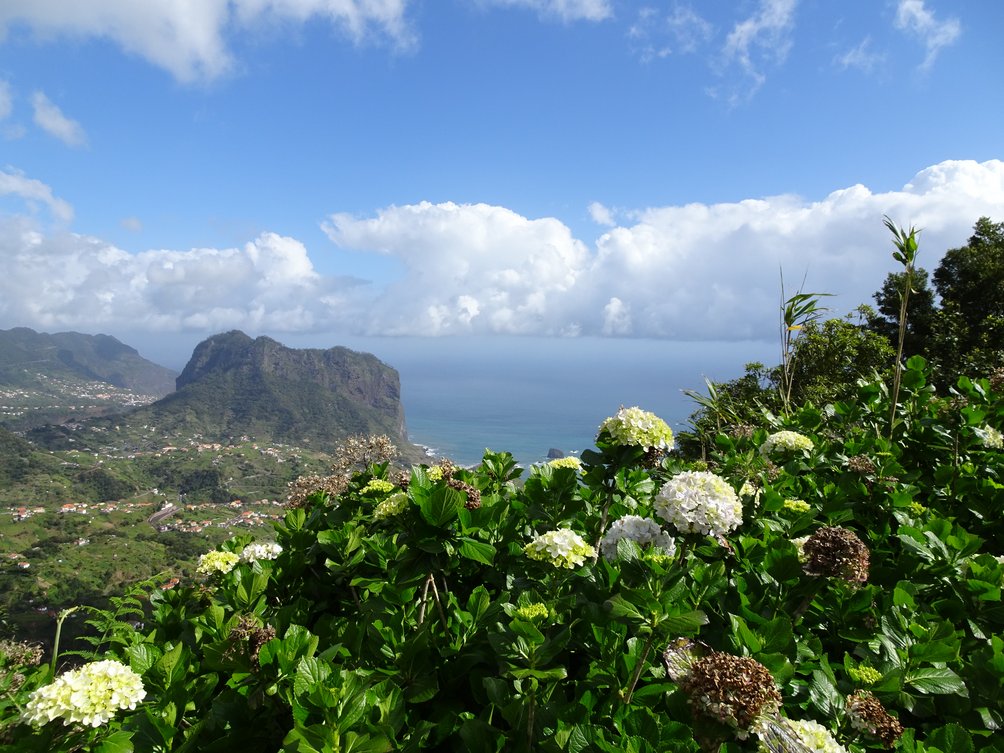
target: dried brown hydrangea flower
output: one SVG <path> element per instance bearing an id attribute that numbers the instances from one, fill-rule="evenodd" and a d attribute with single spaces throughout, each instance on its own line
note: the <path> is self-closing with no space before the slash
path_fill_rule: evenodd
<path id="1" fill-rule="evenodd" d="M 999 394 L 1004 393 L 1004 367 L 993 370 L 988 376 L 988 380 L 992 391 Z"/>
<path id="2" fill-rule="evenodd" d="M 848 469 L 861 475 L 871 475 L 875 473 L 877 468 L 873 461 L 865 455 L 860 454 L 849 458 L 847 462 Z"/>
<path id="3" fill-rule="evenodd" d="M 852 725 L 859 730 L 867 732 L 875 736 L 886 746 L 891 748 L 904 732 L 902 724 L 888 713 L 880 701 L 868 691 L 860 690 L 849 696 L 846 702 L 847 713 Z"/>
<path id="4" fill-rule="evenodd" d="M 259 656 L 261 647 L 270 640 L 276 637 L 276 629 L 270 625 L 260 626 L 254 618 L 246 615 L 241 617 L 238 623 L 231 631 L 229 637 L 234 641 L 241 644 L 248 654 L 252 668 L 257 671 L 260 667 Z"/>
<path id="5" fill-rule="evenodd" d="M 748 657 L 740 657 L 721 652 L 713 652 L 694 661 L 681 685 L 689 697 L 694 714 L 706 716 L 735 729 L 738 737 L 743 740 L 749 733 L 776 716 L 781 705 L 781 695 L 772 675 L 762 664 Z"/>
<path id="6" fill-rule="evenodd" d="M 471 510 L 476 509 L 481 507 L 481 493 L 477 488 L 470 484 L 454 478 L 451 475 L 445 482 L 449 487 L 466 494 L 467 498 L 465 505 L 466 509 Z"/>
<path id="7" fill-rule="evenodd" d="M 324 492 L 330 497 L 335 497 L 345 491 L 354 472 L 364 469 L 375 463 L 388 462 L 397 456 L 397 448 L 386 435 L 377 435 L 367 437 L 357 436 L 349 437 L 337 446 L 330 476 L 312 475 L 301 476 L 287 485 L 286 507 L 299 508 L 305 506 L 309 497 L 318 492 Z"/>
<path id="8" fill-rule="evenodd" d="M 837 526 L 820 528 L 803 543 L 802 550 L 804 558 L 803 569 L 808 575 L 838 578 L 848 582 L 860 584 L 867 581 L 869 569 L 869 552 L 867 546 L 850 530 Z"/>

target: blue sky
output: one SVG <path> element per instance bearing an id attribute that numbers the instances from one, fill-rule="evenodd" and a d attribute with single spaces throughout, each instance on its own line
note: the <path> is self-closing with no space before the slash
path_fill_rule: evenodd
<path id="1" fill-rule="evenodd" d="M 978 216 L 1004 220 L 1004 47 L 1004 4 L 996 0 L 738 0 L 731 2 L 600 0 L 106 0 L 3 0 L 0 20 L 0 326 L 113 333 L 145 352 L 144 343 L 173 342 L 184 352 L 208 334 L 234 328 L 301 344 L 333 345 L 352 336 L 453 336 L 633 337 L 675 340 L 770 339 L 776 331 L 779 280 L 828 293 L 836 315 L 868 301 L 894 263 L 882 216 L 922 228 L 920 263 L 932 270 L 945 249 L 964 244 Z"/>

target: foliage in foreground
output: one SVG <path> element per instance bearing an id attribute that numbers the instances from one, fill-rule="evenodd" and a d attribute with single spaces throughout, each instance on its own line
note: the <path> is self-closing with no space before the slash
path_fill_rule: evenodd
<path id="1" fill-rule="evenodd" d="M 510 454 L 489 452 L 477 469 L 414 467 L 405 483 L 375 463 L 335 495 L 314 494 L 276 526 L 274 544 L 240 536 L 202 559 L 203 580 L 165 592 L 156 588 L 118 600 L 116 612 L 93 612 L 101 637 L 83 662 L 103 661 L 104 687 L 131 689 L 85 699 L 52 690 L 54 666 L 30 667 L 38 652 L 0 643 L 0 739 L 11 751 L 413 751 L 430 749 L 466 751 L 815 751 L 1004 752 L 996 733 L 1004 721 L 1004 631 L 1002 541 L 1004 388 L 962 377 L 950 395 L 935 395 L 922 359 L 912 358 L 903 372 L 894 426 L 884 383 L 861 383 L 855 399 L 818 409 L 808 404 L 767 430 L 720 436 L 707 465 L 685 464 L 671 453 L 664 424 L 645 412 L 622 413 L 602 426 L 595 451 L 583 452 L 581 469 L 567 459 L 532 468 L 524 484 Z"/>

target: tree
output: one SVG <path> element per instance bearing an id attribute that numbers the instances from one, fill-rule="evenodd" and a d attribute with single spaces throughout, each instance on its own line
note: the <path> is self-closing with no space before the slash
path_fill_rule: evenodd
<path id="1" fill-rule="evenodd" d="M 947 251 L 933 275 L 934 284 L 941 301 L 941 307 L 934 324 L 934 340 L 930 355 L 943 376 L 963 374 L 982 375 L 1004 364 L 1004 223 L 995 223 L 983 216 L 975 224 L 973 234 L 965 246 Z"/>
<path id="2" fill-rule="evenodd" d="M 904 359 L 914 355 L 924 355 L 930 345 L 934 323 L 937 316 L 934 291 L 930 288 L 928 272 L 923 268 L 918 267 L 912 271 L 912 291 L 907 304 L 907 319 L 904 346 Z M 905 276 L 905 272 L 891 272 L 886 278 L 881 289 L 873 295 L 878 310 L 871 310 L 867 318 L 867 328 L 887 338 L 891 345 L 895 345 L 898 337 L 900 298 Z"/>

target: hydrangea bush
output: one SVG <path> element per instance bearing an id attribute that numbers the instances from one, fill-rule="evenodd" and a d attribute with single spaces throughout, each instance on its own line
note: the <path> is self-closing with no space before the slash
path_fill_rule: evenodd
<path id="1" fill-rule="evenodd" d="M 1004 397 L 985 380 L 960 379 L 952 394 L 939 395 L 927 385 L 924 362 L 908 361 L 891 430 L 888 390 L 881 382 L 862 384 L 856 400 L 820 408 L 808 404 L 742 435 L 717 437 L 717 453 L 698 461 L 674 455 L 668 427 L 638 408 L 623 409 L 601 426 L 594 449 L 582 452 L 581 463 L 540 463 L 523 472 L 508 453 L 487 452 L 477 468 L 414 466 L 404 475 L 381 461 L 311 493 L 303 485 L 272 537 L 239 536 L 203 556 L 195 579 L 166 590 L 152 585 L 128 597 L 142 612 L 93 611 L 94 650 L 56 656 L 49 665 L 30 666 L 29 652 L 0 648 L 0 743 L 5 751 L 136 751 L 355 752 L 442 750 L 645 753 L 867 751 L 1004 753 L 1004 609 L 1004 457 L 985 428 L 1004 425 Z"/>

